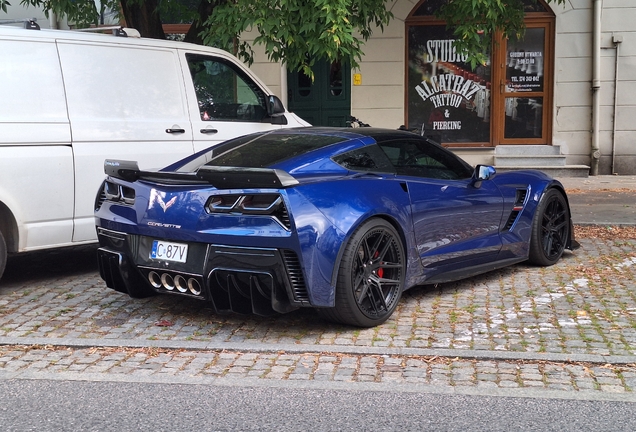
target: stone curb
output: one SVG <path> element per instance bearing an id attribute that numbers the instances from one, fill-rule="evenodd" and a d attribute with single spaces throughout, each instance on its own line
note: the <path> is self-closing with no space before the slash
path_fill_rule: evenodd
<path id="1" fill-rule="evenodd" d="M 478 350 L 454 349 L 438 349 L 343 346 L 339 345 L 318 345 L 284 344 L 276 345 L 261 343 L 234 343 L 230 342 L 216 343 L 189 341 L 146 340 L 135 341 L 110 339 L 40 338 L 18 337 L 0 337 L 0 345 L 5 346 L 11 345 L 30 346 L 40 345 L 61 347 L 80 348 L 106 347 L 111 348 L 154 348 L 193 351 L 232 351 L 262 353 L 274 353 L 283 352 L 291 354 L 316 353 L 336 353 L 354 355 L 387 355 L 456 358 L 472 360 L 512 361 L 571 363 L 575 362 L 619 365 L 636 364 L 636 356 L 597 355 L 591 354 L 571 354 Z"/>
<path id="2" fill-rule="evenodd" d="M 634 223 L 620 222 L 610 222 L 606 223 L 594 222 L 585 222 L 575 221 L 574 224 L 576 226 L 589 227 L 587 226 L 596 227 L 632 227 L 636 226 L 636 222 Z"/>
<path id="3" fill-rule="evenodd" d="M 363 382 L 284 380 L 227 377 L 175 376 L 158 375 L 140 376 L 87 373 L 57 372 L 53 373 L 38 371 L 0 372 L 0 379 L 29 380 L 77 381 L 141 383 L 154 384 L 207 385 L 234 387 L 242 387 L 294 389 L 303 389 L 372 392 L 441 394 L 453 395 L 523 398 L 577 400 L 588 401 L 625 402 L 636 402 L 636 395 L 629 393 L 610 393 L 585 390 L 577 391 L 549 390 L 534 388 L 473 388 L 458 386 L 443 386 L 431 384 L 410 383 L 397 385 L 393 383 L 377 383 Z"/>

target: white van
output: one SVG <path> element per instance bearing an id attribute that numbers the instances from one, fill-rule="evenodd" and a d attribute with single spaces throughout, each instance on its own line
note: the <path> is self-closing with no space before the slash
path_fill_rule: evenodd
<path id="1" fill-rule="evenodd" d="M 0 278 L 5 267 L 7 254 L 97 241 L 93 213 L 96 193 L 104 177 L 103 165 L 106 158 L 138 161 L 143 169 L 165 166 L 183 157 L 227 139 L 253 132 L 284 127 L 308 126 L 306 122 L 286 111 L 279 99 L 235 57 L 224 51 L 207 47 L 176 42 L 69 31 L 29 29 L 0 25 Z"/>

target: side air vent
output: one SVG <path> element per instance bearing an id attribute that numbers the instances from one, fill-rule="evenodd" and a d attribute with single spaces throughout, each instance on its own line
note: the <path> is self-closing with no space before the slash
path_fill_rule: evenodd
<path id="1" fill-rule="evenodd" d="M 285 205 L 283 204 L 274 215 L 279 222 L 288 230 L 291 230 L 291 224 L 288 211 L 287 210 Z"/>
<path id="2" fill-rule="evenodd" d="M 513 208 L 505 225 L 502 231 L 510 231 L 512 228 L 519 214 L 523 209 L 528 192 L 527 189 L 518 189 L 516 192 L 515 202 Z"/>
<path id="3" fill-rule="evenodd" d="M 282 250 L 286 268 L 292 288 L 294 300 L 298 302 L 309 302 L 309 297 L 302 270 L 298 257 L 294 251 L 288 250 Z"/>

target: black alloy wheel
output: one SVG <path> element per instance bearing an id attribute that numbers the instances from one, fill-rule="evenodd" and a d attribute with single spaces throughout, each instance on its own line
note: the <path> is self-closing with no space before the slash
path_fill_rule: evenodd
<path id="1" fill-rule="evenodd" d="M 555 264 L 561 257 L 566 247 L 570 234 L 570 214 L 567 202 L 562 192 L 553 188 L 546 192 L 537 209 L 533 223 L 531 238 L 529 259 L 531 263 L 538 265 L 547 266 Z"/>
<path id="2" fill-rule="evenodd" d="M 346 324 L 363 327 L 371 327 L 381 324 L 389 318 L 396 308 L 403 290 L 406 262 L 403 245 L 399 235 L 393 226 L 385 220 L 375 218 L 366 222 L 357 229 L 346 246 L 339 270 L 336 292 L 336 308 L 319 310 L 322 315 L 331 320 Z"/>

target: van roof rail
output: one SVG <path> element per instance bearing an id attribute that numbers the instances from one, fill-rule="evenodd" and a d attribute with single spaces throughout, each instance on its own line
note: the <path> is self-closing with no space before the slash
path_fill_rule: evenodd
<path id="1" fill-rule="evenodd" d="M 111 30 L 113 35 L 120 37 L 133 37 L 137 38 L 141 37 L 140 32 L 133 28 L 125 28 L 121 26 L 103 26 L 101 27 L 94 27 L 79 29 L 73 29 L 73 31 L 84 32 L 101 32 Z M 28 19 L 0 20 L 0 25 L 5 25 L 22 23 L 25 29 L 40 30 L 40 27 L 37 23 L 37 18 L 32 18 Z"/>
<path id="2" fill-rule="evenodd" d="M 40 26 L 37 23 L 37 18 L 31 18 L 27 19 L 23 19 L 5 20 L 0 20 L 0 25 L 11 24 L 23 23 L 23 27 L 26 29 L 35 30 L 40 30 Z"/>
<path id="3" fill-rule="evenodd" d="M 111 30 L 113 35 L 121 37 L 140 37 L 140 33 L 136 29 L 130 28 L 125 28 L 121 26 L 103 26 L 101 27 L 94 27 L 79 29 L 74 29 L 74 31 L 83 32 L 100 32 L 104 31 Z"/>

